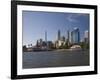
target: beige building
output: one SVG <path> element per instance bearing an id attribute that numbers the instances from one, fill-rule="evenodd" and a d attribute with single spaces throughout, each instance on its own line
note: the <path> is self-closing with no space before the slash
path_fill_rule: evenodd
<path id="1" fill-rule="evenodd" d="M 59 40 L 58 39 L 55 43 L 55 47 L 58 48 L 61 46 L 65 45 L 65 41 Z"/>

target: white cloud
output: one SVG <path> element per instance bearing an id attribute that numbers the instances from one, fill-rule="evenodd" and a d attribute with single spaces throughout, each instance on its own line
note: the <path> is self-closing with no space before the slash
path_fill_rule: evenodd
<path id="1" fill-rule="evenodd" d="M 70 14 L 67 16 L 67 20 L 70 22 L 78 23 L 79 22 L 78 17 L 85 16 L 87 15 L 85 14 L 80 14 L 76 13 L 78 14 Z"/>

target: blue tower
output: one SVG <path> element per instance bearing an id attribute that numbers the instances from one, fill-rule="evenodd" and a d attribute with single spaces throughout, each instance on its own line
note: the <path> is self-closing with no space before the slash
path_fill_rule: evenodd
<path id="1" fill-rule="evenodd" d="M 79 28 L 75 28 L 71 33 L 71 42 L 72 44 L 76 44 L 80 42 L 80 35 Z"/>

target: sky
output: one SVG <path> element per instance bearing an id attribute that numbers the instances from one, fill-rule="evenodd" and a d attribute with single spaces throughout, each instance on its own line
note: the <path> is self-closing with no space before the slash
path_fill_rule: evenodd
<path id="1" fill-rule="evenodd" d="M 89 14 L 77 13 L 57 12 L 45 12 L 41 11 L 43 12 L 39 11 L 23 11 L 22 14 L 22 21 L 23 37 L 23 45 L 26 45 L 31 44 L 35 45 L 37 40 L 41 38 L 41 39 L 45 40 L 45 30 L 47 33 L 47 40 L 49 41 L 53 41 L 57 40 L 57 34 L 59 29 L 61 33 L 61 36 L 65 36 L 66 39 L 67 37 L 67 31 L 69 30 L 70 32 L 73 31 L 74 28 L 79 28 L 80 32 L 80 38 L 83 39 L 84 35 L 84 31 L 89 30 Z"/>

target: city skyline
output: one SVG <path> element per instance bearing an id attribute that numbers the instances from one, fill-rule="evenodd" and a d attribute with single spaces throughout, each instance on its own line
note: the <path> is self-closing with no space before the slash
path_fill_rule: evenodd
<path id="1" fill-rule="evenodd" d="M 47 12 L 31 11 L 23 11 L 22 21 L 24 22 L 22 22 L 23 26 L 23 45 L 26 45 L 31 44 L 35 45 L 37 40 L 41 38 L 42 39 L 45 41 L 45 32 L 47 32 L 47 40 L 50 41 L 54 41 L 58 39 L 57 34 L 58 30 L 62 31 L 61 32 L 61 36 L 65 36 L 66 39 L 67 37 L 67 31 L 71 31 L 76 27 L 80 29 L 80 34 L 81 38 L 80 36 L 81 40 L 83 36 L 84 38 L 84 32 L 85 30 L 89 30 L 89 14 L 75 13 L 68 13 L 52 12 Z"/>

